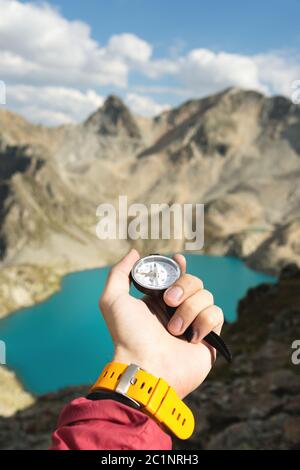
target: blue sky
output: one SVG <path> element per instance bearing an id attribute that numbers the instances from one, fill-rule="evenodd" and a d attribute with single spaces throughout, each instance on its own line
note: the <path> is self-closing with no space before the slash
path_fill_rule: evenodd
<path id="1" fill-rule="evenodd" d="M 52 0 L 48 2 L 58 7 L 64 15 L 70 19 L 81 19 L 89 24 L 92 29 L 92 35 L 100 42 L 106 42 L 111 35 L 124 32 L 133 32 L 156 46 L 157 54 L 165 54 L 168 49 L 181 44 L 186 50 L 199 47 L 210 48 L 216 51 L 225 50 L 229 52 L 239 52 L 245 54 L 253 54 L 269 50 L 300 47 L 300 0 L 274 0 L 270 1 L 256 0 L 245 2 L 238 0 L 213 0 L 209 1 L 193 0 L 88 0 L 84 2 L 71 0 Z"/>
<path id="2" fill-rule="evenodd" d="M 44 1 L 0 0 L 0 80 L 5 81 L 7 92 L 7 107 L 24 115 L 31 121 L 53 125 L 81 121 L 104 101 L 107 95 L 113 93 L 119 95 L 135 113 L 150 117 L 191 98 L 199 98 L 231 86 L 258 90 L 268 95 L 277 94 L 291 96 L 293 82 L 300 79 L 300 0 L 282 0 L 241 2 L 233 0 L 222 1 L 170 0 L 95 0 L 78 1 L 66 0 Z"/>

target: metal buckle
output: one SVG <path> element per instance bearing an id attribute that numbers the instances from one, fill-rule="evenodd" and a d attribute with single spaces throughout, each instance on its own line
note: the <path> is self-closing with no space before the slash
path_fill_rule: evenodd
<path id="1" fill-rule="evenodd" d="M 125 396 L 134 402 L 136 405 L 141 406 L 139 403 L 132 398 L 127 395 L 127 392 L 130 386 L 130 385 L 135 383 L 134 381 L 136 373 L 141 369 L 140 367 L 134 364 L 130 364 L 126 369 L 121 378 L 115 390 L 115 392 L 119 393 Z"/>

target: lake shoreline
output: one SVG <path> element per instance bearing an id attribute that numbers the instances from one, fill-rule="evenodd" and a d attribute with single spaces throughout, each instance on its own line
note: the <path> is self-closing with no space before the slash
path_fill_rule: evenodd
<path id="1" fill-rule="evenodd" d="M 61 290 L 63 279 L 70 275 L 83 272 L 87 272 L 96 269 L 102 269 L 109 266 L 105 263 L 100 265 L 99 264 L 85 268 L 65 266 L 44 266 L 29 264 L 9 266 L 5 266 L 0 269 L 0 278 L 2 285 L 5 284 L 5 278 L 11 282 L 15 282 L 17 276 L 20 276 L 19 284 L 24 283 L 28 285 L 28 295 L 25 295 L 22 305 L 22 300 L 20 297 L 15 303 L 19 305 L 14 308 L 5 307 L 10 303 L 3 297 L 3 294 L 0 290 L 0 322 L 7 317 L 12 315 L 19 314 L 21 310 L 35 306 L 48 300 L 53 295 Z M 253 263 L 249 263 L 237 256 L 229 255 L 223 255 L 208 253 L 200 253 L 196 252 L 192 255 L 201 256 L 224 257 L 238 259 L 244 263 L 250 269 L 262 274 L 276 277 L 275 270 L 267 269 L 257 269 Z M 33 278 L 35 278 L 39 284 L 41 279 L 45 280 L 37 293 L 34 287 Z M 51 277 L 52 281 L 49 286 L 48 278 L 47 274 Z M 9 271 L 6 277 L 5 270 Z M 31 278 L 29 283 L 27 282 L 29 277 Z M 29 289 L 31 284 L 32 290 Z M 184 253 L 188 255 L 191 253 Z"/>
<path id="2" fill-rule="evenodd" d="M 5 310 L 2 305 L 2 310 L 0 310 L 0 322 L 7 317 L 12 315 L 19 314 L 21 310 L 35 306 L 48 300 L 53 295 L 61 290 L 62 282 L 68 276 L 77 273 L 91 271 L 95 269 L 102 269 L 108 266 L 106 264 L 89 267 L 85 269 L 76 268 L 72 269 L 64 267 L 56 268 L 46 267 L 42 267 L 38 265 L 27 265 L 8 266 L 0 270 L 0 277 L 5 269 L 20 270 L 26 273 L 26 269 L 31 268 L 32 272 L 28 273 L 31 275 L 36 273 L 36 277 L 39 278 L 40 270 L 45 270 L 55 277 L 55 282 L 52 282 L 49 287 L 48 282 L 43 284 L 44 288 L 37 295 L 33 292 L 30 293 L 26 300 L 31 297 L 32 302 L 26 302 L 22 305 L 19 305 L 16 309 L 10 310 Z"/>

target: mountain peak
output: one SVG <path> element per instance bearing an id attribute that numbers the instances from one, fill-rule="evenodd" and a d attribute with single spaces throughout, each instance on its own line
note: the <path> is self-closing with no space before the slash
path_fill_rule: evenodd
<path id="1" fill-rule="evenodd" d="M 105 101 L 102 107 L 89 117 L 85 123 L 86 126 L 93 127 L 100 134 L 107 135 L 111 135 L 115 136 L 124 134 L 131 138 L 139 138 L 141 137 L 139 129 L 130 111 L 119 97 L 110 94 Z"/>
<path id="2" fill-rule="evenodd" d="M 127 109 L 127 108 L 123 102 L 118 96 L 114 95 L 109 95 L 104 102 L 103 107 L 104 110 L 117 109 Z"/>

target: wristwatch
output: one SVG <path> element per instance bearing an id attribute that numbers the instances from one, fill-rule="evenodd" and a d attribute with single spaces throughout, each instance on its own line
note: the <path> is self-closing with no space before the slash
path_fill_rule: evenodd
<path id="1" fill-rule="evenodd" d="M 184 440 L 189 438 L 193 433 L 195 424 L 193 413 L 189 408 L 178 396 L 174 389 L 162 378 L 158 378 L 147 372 L 137 365 L 133 364 L 126 364 L 115 362 L 111 362 L 105 366 L 102 372 L 90 391 L 93 393 L 102 390 L 109 390 L 125 396 L 129 399 L 142 411 L 154 418 L 160 425 L 165 427 L 177 437 Z"/>

